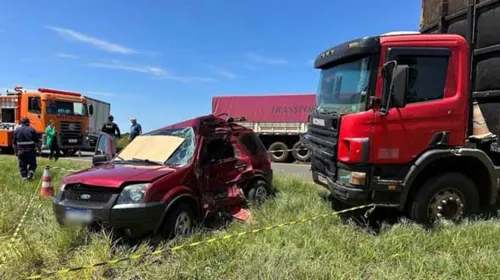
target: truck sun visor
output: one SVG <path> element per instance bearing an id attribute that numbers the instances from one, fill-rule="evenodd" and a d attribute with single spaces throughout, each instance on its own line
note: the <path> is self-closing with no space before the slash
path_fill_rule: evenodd
<path id="1" fill-rule="evenodd" d="M 132 160 L 133 158 L 146 159 L 153 161 L 157 161 L 162 162 L 166 161 L 177 149 L 181 145 L 184 140 L 184 138 L 172 136 L 138 136 L 130 143 L 120 152 L 119 156 L 125 160 Z"/>

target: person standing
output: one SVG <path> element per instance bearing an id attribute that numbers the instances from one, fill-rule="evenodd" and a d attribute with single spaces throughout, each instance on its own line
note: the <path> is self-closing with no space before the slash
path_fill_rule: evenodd
<path id="1" fill-rule="evenodd" d="M 134 117 L 132 118 L 131 119 L 131 124 L 130 135 L 128 141 L 129 143 L 133 141 L 137 136 L 142 135 L 142 128 L 141 126 L 137 121 L 135 117 Z"/>
<path id="2" fill-rule="evenodd" d="M 114 152 L 116 152 L 116 148 L 117 140 L 121 138 L 121 135 L 120 130 L 117 124 L 115 123 L 114 122 L 114 118 L 111 114 L 109 117 L 108 115 L 108 121 L 105 123 L 104 124 L 101 130 L 102 132 L 106 133 L 112 137 L 113 141 L 113 146 Z"/>
<path id="3" fill-rule="evenodd" d="M 50 161 L 54 156 L 56 162 L 58 160 L 60 152 L 57 140 L 57 133 L 54 125 L 54 121 L 50 120 L 48 125 L 45 131 L 46 137 L 46 143 L 47 145 L 50 149 L 50 153 L 49 157 Z"/>
<path id="4" fill-rule="evenodd" d="M 21 121 L 21 126 L 17 128 L 14 132 L 13 143 L 15 153 L 18 158 L 19 168 L 23 180 L 31 180 L 33 177 L 37 167 L 37 155 L 36 151 L 37 147 L 40 151 L 40 140 L 35 130 L 30 126 L 30 122 L 28 118 L 23 117 Z"/>

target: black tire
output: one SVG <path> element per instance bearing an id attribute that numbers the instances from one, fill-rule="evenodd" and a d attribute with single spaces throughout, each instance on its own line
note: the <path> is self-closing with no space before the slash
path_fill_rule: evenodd
<path id="1" fill-rule="evenodd" d="M 272 193 L 269 186 L 265 181 L 261 180 L 257 180 L 251 184 L 247 190 L 247 200 L 252 204 L 256 205 L 260 205 L 264 203 L 272 194 Z"/>
<path id="2" fill-rule="evenodd" d="M 191 208 L 188 204 L 182 202 L 174 206 L 174 208 L 172 209 L 165 215 L 161 230 L 160 232 L 163 237 L 169 239 L 177 238 L 186 237 L 192 234 L 192 231 L 195 225 L 195 217 Z M 180 227 L 183 219 L 186 219 L 191 223 L 182 229 Z"/>
<path id="3" fill-rule="evenodd" d="M 294 158 L 298 161 L 302 162 L 306 162 L 310 160 L 312 154 L 310 150 L 306 148 L 305 147 L 300 141 L 299 141 L 294 144 L 292 154 Z"/>
<path id="4" fill-rule="evenodd" d="M 409 209 L 409 218 L 417 222 L 425 225 L 429 225 L 442 217 L 454 221 L 459 221 L 464 217 L 474 214 L 479 210 L 479 195 L 476 187 L 473 181 L 467 177 L 459 173 L 448 173 L 446 174 L 437 176 L 428 180 L 418 192 Z M 458 202 L 457 198 L 461 199 Z"/>
<path id="5" fill-rule="evenodd" d="M 273 162 L 286 162 L 288 158 L 289 154 L 288 147 L 285 143 L 281 142 L 275 142 L 269 146 L 269 148 L 270 156 Z M 281 152 L 274 152 L 276 151 L 283 151 Z"/>

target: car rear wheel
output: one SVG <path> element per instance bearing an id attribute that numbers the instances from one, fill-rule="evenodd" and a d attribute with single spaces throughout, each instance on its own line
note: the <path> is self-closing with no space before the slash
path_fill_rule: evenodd
<path id="1" fill-rule="evenodd" d="M 473 181 L 467 177 L 459 173 L 449 173 L 429 179 L 419 191 L 415 199 L 412 203 L 409 214 L 410 218 L 420 223 L 427 225 L 431 224 L 438 220 L 445 219 L 453 221 L 459 221 L 468 215 L 475 214 L 479 208 L 479 194 Z"/>
<path id="2" fill-rule="evenodd" d="M 292 154 L 294 158 L 298 161 L 303 162 L 310 160 L 311 156 L 311 151 L 304 146 L 299 140 L 298 142 L 294 144 Z"/>
<path id="3" fill-rule="evenodd" d="M 273 162 L 285 162 L 288 158 L 289 153 L 288 149 L 289 149 L 287 145 L 285 143 L 281 142 L 275 142 L 269 146 L 269 148 L 270 156 Z"/>
<path id="4" fill-rule="evenodd" d="M 247 198 L 252 204 L 259 205 L 263 204 L 268 198 L 271 194 L 270 189 L 268 185 L 265 181 L 261 180 L 258 180 L 252 184 L 248 190 L 247 194 Z"/>
<path id="5" fill-rule="evenodd" d="M 183 203 L 179 203 L 172 211 L 169 211 L 166 216 L 162 227 L 161 234 L 165 237 L 169 239 L 176 238 L 181 238 L 186 237 L 192 234 L 194 226 L 195 221 L 193 212 L 191 208 L 188 204 Z"/>

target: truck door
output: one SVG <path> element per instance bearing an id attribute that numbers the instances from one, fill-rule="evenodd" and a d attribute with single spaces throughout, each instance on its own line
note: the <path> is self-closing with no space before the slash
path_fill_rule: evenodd
<path id="1" fill-rule="evenodd" d="M 30 121 L 30 125 L 36 130 L 41 131 L 39 130 L 44 131 L 46 127 L 43 127 L 41 118 L 42 112 L 42 105 L 41 100 L 39 96 L 30 96 L 27 98 L 28 104 L 28 116 L 27 116 Z"/>
<path id="2" fill-rule="evenodd" d="M 405 96 L 405 108 L 390 108 L 385 115 L 375 112 L 374 121 L 374 134 L 372 146 L 373 158 L 377 163 L 393 164 L 410 162 L 419 154 L 427 149 L 435 136 L 443 132 L 448 132 L 455 136 L 464 137 L 460 133 L 460 119 L 453 120 L 453 115 L 460 113 L 453 111 L 456 98 L 446 98 L 456 96 L 456 81 L 457 75 L 455 67 L 451 67 L 455 62 L 451 57 L 452 52 L 450 48 L 418 47 L 405 46 L 403 47 L 387 47 L 385 61 L 396 60 L 399 65 L 407 65 L 409 69 L 408 87 Z M 382 76 L 378 82 L 383 83 Z"/>
<path id="3" fill-rule="evenodd" d="M 115 151 L 114 142 L 112 138 L 112 137 L 105 133 L 100 133 L 96 144 L 95 151 L 95 155 L 105 155 L 108 161 L 112 159 L 115 155 Z"/>

